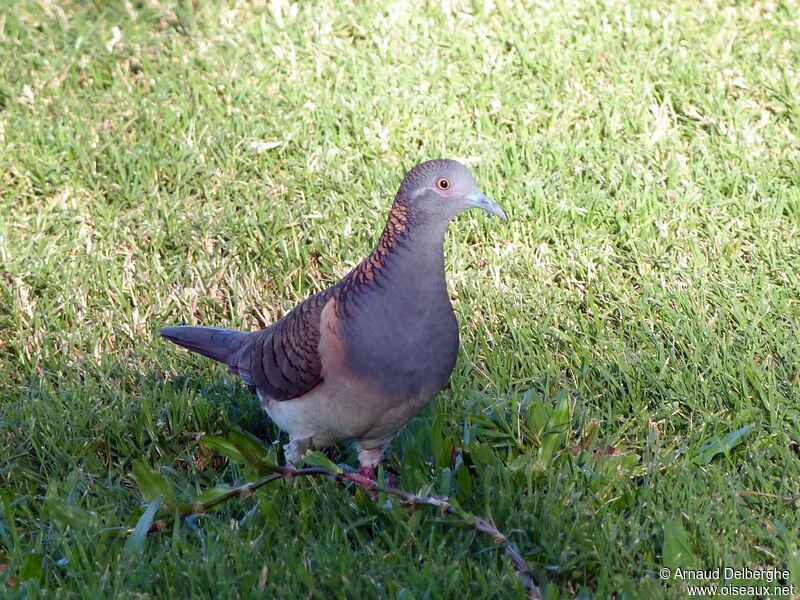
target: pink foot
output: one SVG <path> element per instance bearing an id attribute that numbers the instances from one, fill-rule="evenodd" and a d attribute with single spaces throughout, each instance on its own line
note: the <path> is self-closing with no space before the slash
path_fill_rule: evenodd
<path id="1" fill-rule="evenodd" d="M 377 493 L 373 489 L 375 482 L 375 472 L 374 467 L 366 466 L 362 465 L 357 473 L 349 475 L 349 479 L 353 481 L 369 493 L 370 497 L 373 501 L 377 499 Z"/>
<path id="2" fill-rule="evenodd" d="M 374 482 L 375 480 L 375 469 L 373 466 L 361 465 L 358 473 L 359 475 L 368 479 Z"/>

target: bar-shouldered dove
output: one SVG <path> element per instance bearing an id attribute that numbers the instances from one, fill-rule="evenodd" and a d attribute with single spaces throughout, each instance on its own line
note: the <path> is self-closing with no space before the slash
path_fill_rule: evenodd
<path id="1" fill-rule="evenodd" d="M 354 440 L 358 445 L 361 478 L 374 481 L 374 469 L 393 437 L 446 385 L 455 364 L 459 342 L 458 326 L 446 287 L 443 242 L 448 221 L 467 208 L 480 208 L 505 220 L 504 210 L 480 192 L 468 168 L 453 160 L 433 160 L 416 165 L 405 175 L 389 212 L 387 223 L 373 251 L 339 282 L 307 298 L 271 326 L 254 332 L 199 326 L 164 327 L 158 334 L 178 345 L 223 363 L 255 392 L 272 420 L 290 435 L 285 454 L 288 463 L 299 464 L 307 447 L 323 447 L 341 441 Z"/>

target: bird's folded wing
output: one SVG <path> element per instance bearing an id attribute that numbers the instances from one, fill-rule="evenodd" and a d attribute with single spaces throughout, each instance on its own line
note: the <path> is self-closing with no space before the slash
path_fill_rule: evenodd
<path id="1" fill-rule="evenodd" d="M 242 351 L 234 364 L 229 364 L 230 370 L 241 377 L 246 383 L 273 400 L 287 400 L 301 396 L 321 382 L 322 363 L 319 350 L 321 313 L 326 303 L 334 296 L 337 286 L 333 286 L 310 297 L 301 303 L 293 310 L 268 328 L 251 334 L 251 341 Z"/>

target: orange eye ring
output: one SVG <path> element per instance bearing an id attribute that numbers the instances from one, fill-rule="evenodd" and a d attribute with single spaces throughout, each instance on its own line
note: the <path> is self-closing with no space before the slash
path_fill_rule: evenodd
<path id="1" fill-rule="evenodd" d="M 451 182 L 446 178 L 439 178 L 436 182 L 436 187 L 441 190 L 446 190 L 450 189 L 451 185 Z"/>

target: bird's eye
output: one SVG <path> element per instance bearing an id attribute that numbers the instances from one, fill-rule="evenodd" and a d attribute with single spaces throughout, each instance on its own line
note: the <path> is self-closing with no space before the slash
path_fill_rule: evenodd
<path id="1" fill-rule="evenodd" d="M 444 178 L 439 178 L 436 182 L 436 187 L 441 190 L 446 190 L 450 189 L 451 185 L 450 181 L 448 179 Z"/>

